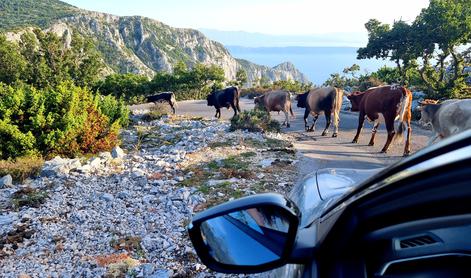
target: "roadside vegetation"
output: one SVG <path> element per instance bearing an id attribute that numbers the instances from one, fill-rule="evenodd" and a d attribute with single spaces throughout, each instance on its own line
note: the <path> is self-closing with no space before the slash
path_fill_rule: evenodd
<path id="1" fill-rule="evenodd" d="M 104 66 L 99 54 L 95 51 L 91 42 L 81 37 L 72 35 L 72 41 L 67 44 L 64 38 L 35 29 L 34 31 L 22 34 L 20 43 L 7 41 L 5 35 L 0 35 L 0 154 L 1 174 L 10 173 L 16 181 L 20 181 L 31 175 L 35 175 L 43 160 L 58 155 L 69 157 L 108 150 L 119 144 L 118 133 L 120 128 L 128 123 L 129 112 L 124 102 L 112 96 L 103 96 L 90 89 L 97 81 Z"/>
<path id="2" fill-rule="evenodd" d="M 271 119 L 270 114 L 264 110 L 260 109 L 255 109 L 248 111 L 243 111 L 235 116 L 231 120 L 230 131 L 241 130 L 246 130 L 252 132 L 280 132 L 281 128 L 280 124 L 278 121 Z"/>
<path id="3" fill-rule="evenodd" d="M 392 26 L 374 19 L 369 20 L 365 25 L 368 32 L 368 45 L 358 50 L 358 59 L 378 58 L 388 60 L 396 64 L 395 68 L 381 68 L 377 73 L 354 76 L 359 71 L 359 67 L 355 65 L 344 70 L 344 76 L 333 74 L 327 83 L 337 85 L 341 87 L 346 85 L 359 88 L 362 83 L 370 81 L 373 85 L 380 83 L 394 83 L 416 88 L 425 92 L 428 98 L 442 99 L 453 98 L 471 98 L 471 64 L 469 43 L 471 39 L 471 6 L 469 0 L 431 0 L 429 6 L 422 11 L 411 24 L 402 20 L 395 21 Z"/>

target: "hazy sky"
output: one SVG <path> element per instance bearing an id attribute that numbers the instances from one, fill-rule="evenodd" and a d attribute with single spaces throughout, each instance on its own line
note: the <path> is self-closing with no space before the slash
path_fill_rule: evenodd
<path id="1" fill-rule="evenodd" d="M 422 9 L 428 6 L 428 0 L 234 0 L 230 1 L 218 0 L 83 0 L 66 0 L 64 1 L 80 8 L 120 15 L 141 15 L 156 19 L 174 27 L 195 28 L 206 28 L 222 30 L 257 32 L 271 34 L 313 34 L 337 32 L 366 32 L 363 25 L 371 18 L 376 18 L 383 22 L 391 23 L 395 20 L 401 19 L 412 22 Z"/>

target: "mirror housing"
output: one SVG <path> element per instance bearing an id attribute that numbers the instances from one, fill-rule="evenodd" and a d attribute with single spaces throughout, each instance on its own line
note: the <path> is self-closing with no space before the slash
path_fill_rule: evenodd
<path id="1" fill-rule="evenodd" d="M 293 202 L 279 194 L 271 193 L 266 193 L 246 197 L 221 204 L 195 215 L 188 227 L 189 235 L 195 249 L 202 262 L 212 270 L 227 273 L 257 273 L 276 268 L 288 263 L 295 243 L 300 216 L 300 212 Z"/>

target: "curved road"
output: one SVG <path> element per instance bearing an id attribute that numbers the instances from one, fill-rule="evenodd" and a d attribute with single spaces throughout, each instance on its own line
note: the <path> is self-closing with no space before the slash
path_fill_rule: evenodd
<path id="1" fill-rule="evenodd" d="M 325 127 L 325 119 L 322 114 L 319 118 L 315 132 L 305 132 L 303 120 L 304 109 L 296 108 L 296 102 L 293 102 L 293 109 L 296 118 L 292 119 L 291 128 L 282 128 L 283 132 L 290 133 L 296 137 L 295 147 L 299 152 L 299 178 L 318 169 L 331 167 L 340 168 L 350 168 L 367 169 L 386 166 L 402 159 L 404 144 L 392 145 L 388 153 L 384 154 L 379 153 L 385 143 L 386 137 L 385 125 L 381 124 L 376 137 L 375 147 L 367 146 L 370 138 L 372 125 L 366 121 L 357 145 L 351 143 L 356 131 L 358 119 L 358 113 L 348 112 L 342 112 L 340 119 L 339 135 L 336 139 L 331 137 L 333 127 L 331 126 L 328 136 L 323 137 L 319 135 Z M 177 113 L 192 116 L 198 116 L 210 119 L 214 119 L 215 109 L 206 105 L 206 100 L 198 101 L 183 101 L 178 103 Z M 418 125 L 412 124 L 411 148 L 413 153 L 425 147 L 428 139 L 433 134 L 429 131 L 422 129 Z M 242 98 L 240 104 L 242 110 L 249 110 L 253 108 L 253 100 Z M 222 109 L 222 120 L 229 120 L 233 114 L 233 110 Z M 282 122 L 285 114 L 272 112 L 272 117 Z M 150 105 L 148 104 L 131 107 L 131 110 L 144 109 Z M 309 117 L 309 122 L 312 122 L 312 117 Z"/>

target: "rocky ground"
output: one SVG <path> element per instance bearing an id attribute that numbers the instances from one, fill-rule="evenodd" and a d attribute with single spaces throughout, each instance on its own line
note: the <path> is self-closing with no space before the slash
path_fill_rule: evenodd
<path id="1" fill-rule="evenodd" d="M 224 122 L 174 117 L 146 122 L 137 117 L 133 125 L 122 132 L 122 148 L 116 148 L 110 153 L 105 152 L 90 158 L 68 159 L 56 158 L 46 163 L 40 177 L 15 185 L 7 181 L 0 191 L 0 277 L 192 277 L 221 276 L 206 269 L 197 258 L 187 236 L 186 227 L 194 213 L 221 202 L 246 195 L 268 191 L 284 193 L 289 192 L 296 178 L 295 155 L 289 135 L 240 132 L 228 132 L 229 123 Z"/>

